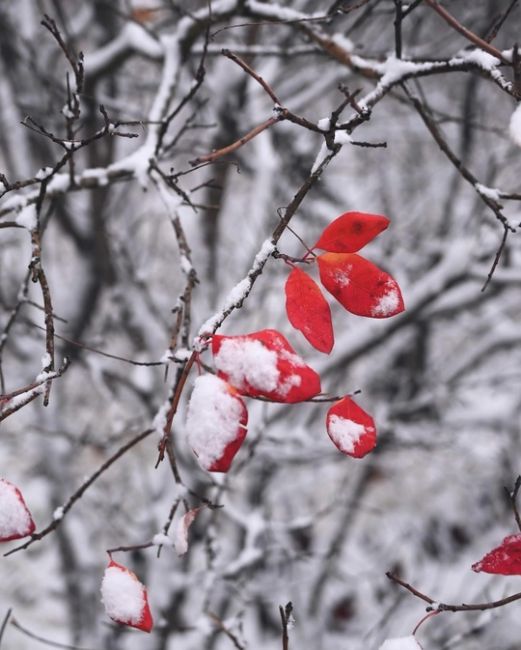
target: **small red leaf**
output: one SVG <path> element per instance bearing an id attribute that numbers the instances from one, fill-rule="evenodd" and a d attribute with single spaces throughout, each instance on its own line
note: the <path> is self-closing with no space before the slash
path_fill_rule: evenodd
<path id="1" fill-rule="evenodd" d="M 320 378 L 295 352 L 284 336 L 275 330 L 265 329 L 248 335 L 232 336 L 214 335 L 212 339 L 212 349 L 215 364 L 220 376 L 231 384 L 243 395 L 251 397 L 264 397 L 275 402 L 293 403 L 307 400 L 320 392 Z"/>
<path id="2" fill-rule="evenodd" d="M 286 309 L 289 321 L 295 329 L 300 330 L 309 343 L 319 351 L 329 354 L 333 348 L 334 338 L 330 308 L 316 282 L 307 274 L 298 268 L 294 268 L 289 275 L 285 285 L 286 301 Z"/>
<path id="3" fill-rule="evenodd" d="M 327 414 L 326 424 L 328 434 L 335 445 L 342 453 L 357 458 L 361 458 L 373 450 L 376 444 L 376 429 L 372 417 L 362 409 L 350 397 L 345 397 L 330 408 Z"/>
<path id="4" fill-rule="evenodd" d="M 23 538 L 32 534 L 35 529 L 35 524 L 19 489 L 11 483 L 4 479 L 0 479 L 0 542 L 4 542 L 17 539 Z"/>
<path id="5" fill-rule="evenodd" d="M 101 587 L 102 600 L 107 614 L 115 622 L 148 632 L 152 630 L 153 622 L 148 602 L 147 590 L 134 573 L 127 568 L 115 562 L 111 559 L 105 571 Z"/>
<path id="6" fill-rule="evenodd" d="M 472 569 L 477 572 L 484 572 L 493 574 L 510 575 L 521 575 L 521 534 L 517 534 L 506 537 L 500 545 L 488 553 L 478 562 L 472 565 Z"/>
<path id="7" fill-rule="evenodd" d="M 315 246 L 315 247 L 329 252 L 346 253 L 353 253 L 359 250 L 389 226 L 389 220 L 386 216 L 351 211 L 344 213 L 327 226 Z"/>
<path id="8" fill-rule="evenodd" d="M 356 254 L 327 253 L 317 257 L 321 281 L 325 288 L 349 311 L 354 314 L 374 318 L 387 318 L 401 313 L 405 308 L 400 289 L 396 281 L 388 274 L 364 258 Z"/>
<path id="9" fill-rule="evenodd" d="M 222 379 L 210 374 L 200 375 L 195 381 L 194 386 L 188 407 L 186 426 L 189 443 L 201 466 L 209 472 L 227 472 L 247 433 L 248 412 L 244 403 L 237 393 L 236 389 Z"/>
<path id="10" fill-rule="evenodd" d="M 203 508 L 203 506 L 189 510 L 185 513 L 178 522 L 174 534 L 174 545 L 176 552 L 179 556 L 184 555 L 188 550 L 188 535 L 189 529 L 198 514 Z"/>

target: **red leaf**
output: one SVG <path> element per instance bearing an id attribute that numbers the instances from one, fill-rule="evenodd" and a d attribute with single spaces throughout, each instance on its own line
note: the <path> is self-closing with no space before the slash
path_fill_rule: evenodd
<path id="1" fill-rule="evenodd" d="M 300 330 L 309 343 L 319 351 L 329 354 L 333 348 L 334 338 L 330 308 L 316 282 L 307 274 L 298 268 L 294 268 L 289 275 L 285 285 L 286 301 L 286 309 L 289 321 L 295 329 Z"/>
<path id="2" fill-rule="evenodd" d="M 134 573 L 124 566 L 117 563 L 111 559 L 105 571 L 101 587 L 102 599 L 107 615 L 116 622 L 148 632 L 152 630 L 153 622 L 148 602 L 147 590 Z"/>
<path id="3" fill-rule="evenodd" d="M 180 556 L 185 554 L 188 550 L 188 535 L 189 529 L 198 514 L 203 509 L 204 505 L 187 511 L 178 522 L 174 534 L 174 544 L 176 553 Z"/>
<path id="4" fill-rule="evenodd" d="M 0 479 L 0 542 L 4 542 L 17 539 L 23 538 L 32 534 L 35 529 L 35 524 L 19 489 L 11 483 L 4 479 Z"/>
<path id="5" fill-rule="evenodd" d="M 389 226 L 389 220 L 386 216 L 357 212 L 346 212 L 340 216 L 327 226 L 323 232 L 315 247 L 329 252 L 346 253 L 353 253 L 359 250 Z"/>
<path id="6" fill-rule="evenodd" d="M 232 336 L 214 335 L 212 339 L 212 350 L 216 367 L 221 377 L 230 383 L 243 395 L 251 397 L 264 397 L 275 402 L 293 403 L 307 400 L 320 392 L 320 376 L 303 362 L 282 334 L 275 330 L 265 329 L 248 335 Z"/>
<path id="7" fill-rule="evenodd" d="M 401 313 L 405 308 L 400 289 L 396 281 L 388 274 L 364 258 L 356 254 L 326 253 L 317 258 L 319 266 L 320 278 L 325 288 L 349 311 L 354 314 L 374 318 L 387 318 Z"/>
<path id="8" fill-rule="evenodd" d="M 227 472 L 247 433 L 248 412 L 243 401 L 238 395 L 236 389 L 220 378 L 210 374 L 200 375 L 195 381 L 194 387 L 189 403 L 186 424 L 189 443 L 201 466 L 209 472 Z"/>
<path id="9" fill-rule="evenodd" d="M 361 458 L 373 450 L 376 444 L 376 429 L 372 417 L 362 409 L 350 397 L 344 397 L 330 408 L 327 414 L 326 424 L 328 434 L 335 445 L 342 453 L 357 458 Z"/>
<path id="10" fill-rule="evenodd" d="M 521 575 L 521 534 L 515 534 L 505 538 L 501 544 L 488 553 L 478 562 L 472 565 L 472 569 L 477 572 L 484 572 L 493 574 L 510 575 Z"/>

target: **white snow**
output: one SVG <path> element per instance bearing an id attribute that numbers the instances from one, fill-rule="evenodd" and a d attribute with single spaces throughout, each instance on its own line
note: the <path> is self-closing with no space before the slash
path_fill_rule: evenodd
<path id="1" fill-rule="evenodd" d="M 35 204 L 31 204 L 24 207 L 18 214 L 15 220 L 17 224 L 29 230 L 33 230 L 37 225 L 37 218 Z"/>
<path id="2" fill-rule="evenodd" d="M 228 383 L 209 373 L 196 378 L 188 407 L 186 423 L 188 442 L 197 457 L 199 463 L 203 468 L 208 470 L 222 455 L 225 449 L 237 436 L 241 425 L 240 421 L 243 415 L 242 401 L 229 393 Z"/>
<path id="3" fill-rule="evenodd" d="M 237 307 L 249 295 L 253 283 L 252 278 L 263 267 L 270 256 L 276 249 L 275 244 L 267 238 L 263 243 L 259 251 L 256 255 L 253 264 L 246 277 L 233 287 L 224 300 L 220 310 L 203 323 L 199 330 L 198 336 L 215 332 L 225 318 L 225 314 Z"/>
<path id="4" fill-rule="evenodd" d="M 346 269 L 342 271 L 336 270 L 333 277 L 334 282 L 340 287 L 345 287 L 349 285 L 350 281 L 349 277 L 349 273 L 353 265 L 350 265 L 344 268 Z"/>
<path id="5" fill-rule="evenodd" d="M 521 102 L 514 111 L 511 116 L 509 124 L 509 134 L 512 141 L 517 145 L 521 147 Z"/>
<path id="6" fill-rule="evenodd" d="M 421 647 L 416 640 L 414 636 L 405 637 L 385 640 L 383 644 L 381 645 L 379 650 L 422 650 Z"/>
<path id="7" fill-rule="evenodd" d="M 265 347 L 260 341 L 248 339 L 230 338 L 222 341 L 219 351 L 214 358 L 217 369 L 226 374 L 231 384 L 239 390 L 244 389 L 246 384 L 261 391 L 270 392 L 277 388 L 280 372 L 277 366 L 277 353 Z"/>
<path id="8" fill-rule="evenodd" d="M 484 70 L 486 71 L 490 71 L 501 63 L 499 59 L 481 49 L 476 49 L 469 52 L 470 53 L 465 52 L 463 58 L 467 61 L 469 61 L 476 64 Z"/>
<path id="9" fill-rule="evenodd" d="M 352 140 L 350 135 L 345 131 L 337 130 L 336 132 L 335 130 L 334 140 L 335 144 L 340 144 L 342 145 L 351 143 Z"/>
<path id="10" fill-rule="evenodd" d="M 26 507 L 22 502 L 14 485 L 4 479 L 0 479 L 0 539 L 6 539 L 15 536 L 22 536 L 30 534 L 31 522 L 31 517 Z"/>
<path id="11" fill-rule="evenodd" d="M 156 545 L 157 546 L 173 546 L 173 540 L 167 535 L 163 533 L 159 533 L 155 535 L 154 535 L 152 539 L 152 544 Z"/>
<path id="12" fill-rule="evenodd" d="M 43 356 L 42 354 L 41 362 L 41 366 L 43 370 L 44 370 L 50 366 L 52 362 L 51 356 L 47 351 Z"/>
<path id="13" fill-rule="evenodd" d="M 394 312 L 398 307 L 400 299 L 398 289 L 392 284 L 388 284 L 386 293 L 381 297 L 377 303 L 371 310 L 372 316 L 386 316 Z"/>
<path id="14" fill-rule="evenodd" d="M 500 190 L 486 186 L 480 183 L 475 183 L 475 187 L 478 193 L 490 199 L 498 202 L 501 198 Z M 520 145 L 521 143 L 521 129 L 520 131 Z"/>
<path id="15" fill-rule="evenodd" d="M 61 506 L 57 508 L 56 508 L 53 514 L 53 519 L 54 521 L 58 521 L 62 519 L 64 515 L 64 508 L 65 507 Z"/>
<path id="16" fill-rule="evenodd" d="M 363 425 L 348 419 L 333 414 L 328 421 L 327 427 L 328 431 L 335 443 L 343 452 L 351 453 L 355 450 L 355 445 L 364 433 L 373 431 L 372 427 L 367 428 Z"/>
<path id="17" fill-rule="evenodd" d="M 144 587 L 133 573 L 117 566 L 109 566 L 106 570 L 103 578 L 101 587 L 102 601 L 109 617 L 116 621 L 121 622 L 130 623 L 136 625 L 142 620 L 145 603 L 145 591 Z"/>
<path id="18" fill-rule="evenodd" d="M 318 128 L 322 130 L 323 131 L 328 131 L 330 128 L 330 118 L 325 117 L 327 118 L 321 118 L 317 123 Z"/>

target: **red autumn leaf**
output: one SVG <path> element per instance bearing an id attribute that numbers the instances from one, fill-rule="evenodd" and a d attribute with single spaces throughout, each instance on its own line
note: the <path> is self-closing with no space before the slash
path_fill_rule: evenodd
<path id="1" fill-rule="evenodd" d="M 401 313 L 405 308 L 400 289 L 396 281 L 388 274 L 364 258 L 356 254 L 327 253 L 317 257 L 321 282 L 328 291 L 349 311 L 354 314 L 374 318 L 387 318 Z"/>
<path id="2" fill-rule="evenodd" d="M 357 458 L 361 458 L 373 450 L 376 444 L 376 429 L 372 417 L 362 409 L 350 398 L 346 396 L 335 404 L 328 410 L 326 424 L 328 434 L 335 445 L 342 453 Z"/>
<path id="3" fill-rule="evenodd" d="M 209 472 L 227 472 L 247 433 L 248 412 L 243 401 L 237 393 L 235 388 L 222 379 L 210 374 L 206 374 L 198 377 L 195 381 L 193 390 L 188 407 L 186 426 L 188 441 L 201 466 Z"/>
<path id="4" fill-rule="evenodd" d="M 484 572 L 493 574 L 510 575 L 521 575 L 521 534 L 517 534 L 506 537 L 500 545 L 488 553 L 478 562 L 472 565 L 472 569 L 477 572 Z"/>
<path id="5" fill-rule="evenodd" d="M 101 587 L 102 600 L 107 614 L 115 622 L 149 632 L 153 629 L 153 621 L 148 602 L 147 590 L 134 573 L 124 566 L 117 563 L 111 559 L 105 571 Z"/>
<path id="6" fill-rule="evenodd" d="M 0 479 L 0 542 L 4 542 L 17 539 L 23 538 L 32 534 L 36 528 L 30 512 L 19 489 L 11 483 L 4 479 Z"/>
<path id="7" fill-rule="evenodd" d="M 389 220 L 386 216 L 351 211 L 341 215 L 325 228 L 315 247 L 329 252 L 346 253 L 353 253 L 359 250 L 389 226 Z"/>
<path id="8" fill-rule="evenodd" d="M 307 274 L 298 268 L 294 268 L 289 275 L 285 285 L 286 301 L 286 309 L 289 321 L 294 328 L 300 330 L 309 343 L 319 351 L 330 354 L 334 343 L 334 336 L 332 324 L 330 307 L 316 282 Z"/>
<path id="9" fill-rule="evenodd" d="M 243 395 L 251 397 L 263 397 L 276 402 L 292 403 L 304 401 L 318 394 L 321 389 L 319 375 L 307 365 L 295 352 L 284 336 L 275 330 L 265 329 L 248 335 L 230 336 L 214 335 L 212 339 L 212 349 L 215 364 L 220 376 L 231 384 Z"/>

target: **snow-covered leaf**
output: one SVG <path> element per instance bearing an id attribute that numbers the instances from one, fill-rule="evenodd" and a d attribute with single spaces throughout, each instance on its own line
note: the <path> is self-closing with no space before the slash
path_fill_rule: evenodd
<path id="1" fill-rule="evenodd" d="M 30 512 L 19 489 L 11 483 L 4 479 L 0 479 L 0 542 L 4 542 L 22 538 L 31 535 L 35 529 L 35 525 Z"/>
<path id="2" fill-rule="evenodd" d="M 488 553 L 478 562 L 472 565 L 472 569 L 477 572 L 483 572 L 492 574 L 511 575 L 521 575 L 521 534 L 515 534 L 505 538 L 499 546 L 493 549 Z"/>
<path id="3" fill-rule="evenodd" d="M 275 330 L 265 329 L 248 335 L 230 336 L 215 335 L 212 339 L 212 349 L 215 364 L 220 376 L 231 384 L 243 395 L 253 397 L 264 397 L 273 401 L 288 403 L 304 401 L 318 394 L 321 390 L 320 378 L 295 352 L 284 336 Z"/>
<path id="4" fill-rule="evenodd" d="M 364 258 L 356 254 L 328 253 L 318 256 L 318 261 L 321 281 L 325 288 L 350 312 L 357 315 L 374 318 L 387 318 L 398 314 L 404 310 L 404 304 L 400 289 L 396 281 L 388 274 Z"/>
<path id="5" fill-rule="evenodd" d="M 286 309 L 289 321 L 295 329 L 300 330 L 309 343 L 319 351 L 329 354 L 333 348 L 334 338 L 331 316 L 331 310 L 318 285 L 308 274 L 298 268 L 294 268 L 289 275 L 285 285 L 286 301 Z"/>
<path id="6" fill-rule="evenodd" d="M 341 400 L 335 403 L 328 411 L 326 421 L 327 431 L 329 436 L 337 448 L 344 454 L 357 458 L 361 458 L 373 450 L 376 444 L 376 429 L 372 417 L 362 409 L 350 398 L 346 396 Z"/>
<path id="7" fill-rule="evenodd" d="M 153 621 L 148 602 L 147 590 L 134 573 L 124 566 L 110 560 L 103 577 L 101 588 L 102 599 L 107 615 L 115 622 L 133 627 L 148 632 L 152 631 Z"/>
<path id="8" fill-rule="evenodd" d="M 232 386 L 222 379 L 210 374 L 206 374 L 198 377 L 195 381 L 187 412 L 186 426 L 188 441 L 201 467 L 211 472 L 227 472 L 247 433 L 248 411 L 243 401 Z"/>
<path id="9" fill-rule="evenodd" d="M 318 248 L 329 252 L 346 253 L 353 253 L 359 250 L 389 226 L 389 219 L 385 216 L 354 211 L 350 211 L 341 215 L 326 227 L 314 248 Z"/>

